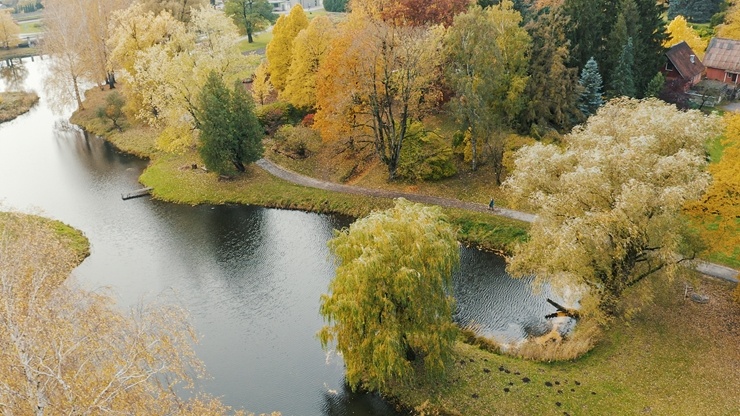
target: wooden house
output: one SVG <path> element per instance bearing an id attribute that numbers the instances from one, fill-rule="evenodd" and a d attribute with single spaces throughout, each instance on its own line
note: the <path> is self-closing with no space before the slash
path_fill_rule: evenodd
<path id="1" fill-rule="evenodd" d="M 677 81 L 686 90 L 701 81 L 702 75 L 705 70 L 705 66 L 687 43 L 682 41 L 668 49 L 665 55 L 667 59 L 665 66 L 662 71 L 665 76 L 667 81 Z"/>
<path id="2" fill-rule="evenodd" d="M 739 73 L 740 75 L 740 40 L 727 39 L 723 38 L 712 38 L 708 46 L 704 59 L 704 64 L 706 67 L 706 78 L 723 82 L 727 84 L 736 85 L 740 80 Z"/>

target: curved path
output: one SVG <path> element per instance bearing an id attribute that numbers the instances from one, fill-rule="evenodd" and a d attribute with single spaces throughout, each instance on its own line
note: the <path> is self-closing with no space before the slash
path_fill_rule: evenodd
<path id="1" fill-rule="evenodd" d="M 479 212 L 486 212 L 491 214 L 531 223 L 536 219 L 536 215 L 505 208 L 496 208 L 492 211 L 488 209 L 488 204 L 469 202 L 453 199 L 402 192 L 359 187 L 328 182 L 305 176 L 289 170 L 263 158 L 256 162 L 259 167 L 279 178 L 298 185 L 325 190 L 344 193 L 386 198 L 404 198 L 410 201 L 433 205 Z M 740 282 L 738 278 L 738 271 L 722 265 L 700 261 L 695 264 L 695 269 L 703 274 L 736 283 Z"/>

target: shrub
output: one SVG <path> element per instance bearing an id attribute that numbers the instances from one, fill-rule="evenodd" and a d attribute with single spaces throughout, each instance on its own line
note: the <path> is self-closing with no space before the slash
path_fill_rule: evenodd
<path id="1" fill-rule="evenodd" d="M 299 126 L 284 125 L 278 129 L 273 136 L 275 143 L 272 151 L 283 154 L 294 159 L 306 159 L 321 143 L 321 139 L 318 133 L 309 127 Z"/>
<path id="2" fill-rule="evenodd" d="M 452 159 L 453 155 L 451 147 L 437 134 L 428 134 L 420 123 L 413 123 L 408 128 L 410 132 L 403 145 L 397 170 L 397 177 L 413 180 L 439 180 L 456 174 L 456 168 Z"/>
<path id="3" fill-rule="evenodd" d="M 256 114 L 260 123 L 264 128 L 267 135 L 273 135 L 282 125 L 292 125 L 296 124 L 302 120 L 303 116 L 302 112 L 290 104 L 285 102 L 279 102 L 279 101 L 261 106 L 256 109 Z"/>
<path id="4" fill-rule="evenodd" d="M 331 12 L 346 12 L 346 8 L 348 0 L 324 0 L 323 4 L 326 11 Z"/>

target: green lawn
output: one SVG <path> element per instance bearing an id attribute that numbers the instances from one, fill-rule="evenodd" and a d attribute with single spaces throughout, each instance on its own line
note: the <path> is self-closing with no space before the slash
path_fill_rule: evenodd
<path id="1" fill-rule="evenodd" d="M 21 34 L 31 34 L 40 33 L 44 31 L 43 25 L 41 21 L 36 21 L 32 22 L 21 22 L 19 25 L 21 30 Z"/>
<path id="2" fill-rule="evenodd" d="M 261 32 L 257 34 L 253 35 L 254 43 L 248 43 L 248 39 L 245 39 L 239 42 L 239 48 L 242 53 L 248 52 L 252 52 L 260 50 L 264 50 L 269 42 L 271 41 L 273 36 L 271 31 L 269 32 Z"/>

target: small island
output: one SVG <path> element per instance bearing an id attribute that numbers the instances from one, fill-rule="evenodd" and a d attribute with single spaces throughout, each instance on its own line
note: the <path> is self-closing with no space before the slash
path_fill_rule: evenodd
<path id="1" fill-rule="evenodd" d="M 10 121 L 27 112 L 39 101 L 39 96 L 34 92 L 4 92 L 0 93 L 0 123 Z"/>

